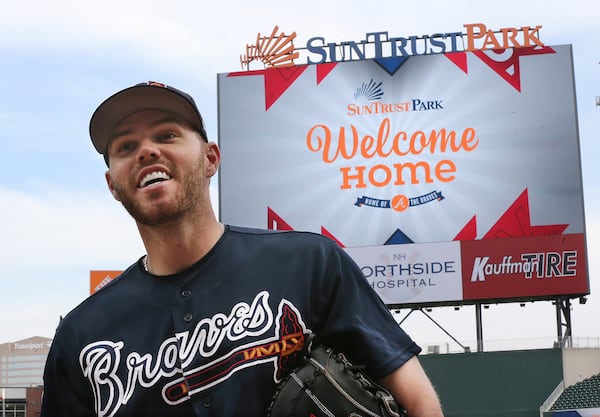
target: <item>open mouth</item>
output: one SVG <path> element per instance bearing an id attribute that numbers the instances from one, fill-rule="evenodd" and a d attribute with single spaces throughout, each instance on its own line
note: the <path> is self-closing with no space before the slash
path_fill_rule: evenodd
<path id="1" fill-rule="evenodd" d="M 157 183 L 171 179 L 171 178 L 166 172 L 160 171 L 156 171 L 149 173 L 142 178 L 138 185 L 138 188 L 143 188 L 151 185 Z"/>

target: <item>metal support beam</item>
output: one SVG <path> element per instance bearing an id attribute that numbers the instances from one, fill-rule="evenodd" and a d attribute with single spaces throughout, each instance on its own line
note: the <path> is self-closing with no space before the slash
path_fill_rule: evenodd
<path id="1" fill-rule="evenodd" d="M 463 345 L 442 326 L 421 308 L 412 308 L 408 314 L 401 320 L 399 321 L 399 325 L 403 325 L 401 324 L 415 311 L 419 311 L 424 315 L 431 321 L 449 337 L 457 344 L 461 347 L 464 352 L 468 352 L 469 351 L 469 347 Z"/>
<path id="2" fill-rule="evenodd" d="M 464 353 L 468 351 L 468 348 L 467 348 L 462 344 L 454 337 L 447 331 L 429 315 L 424 311 L 420 308 L 421 313 L 425 315 L 430 320 L 448 336 L 463 349 Z"/>
<path id="3" fill-rule="evenodd" d="M 571 303 L 569 297 L 557 297 L 555 301 L 557 330 L 557 340 L 560 347 L 572 347 L 572 327 L 570 309 L 571 311 Z"/>
<path id="4" fill-rule="evenodd" d="M 483 352 L 484 346 L 483 346 L 482 313 L 482 305 L 478 302 L 477 304 L 475 304 L 476 320 L 476 324 L 477 346 L 477 352 Z"/>
<path id="5" fill-rule="evenodd" d="M 557 296 L 553 302 L 556 309 L 557 339 L 556 345 L 560 347 L 572 347 L 572 332 L 571 309 L 571 298 L 568 296 Z M 484 352 L 483 322 L 482 317 L 482 310 L 490 306 L 486 303 L 484 306 L 481 302 L 474 303 L 475 312 L 477 347 L 477 352 Z M 463 346 L 460 342 L 423 310 L 430 307 L 420 306 L 413 306 L 410 310 L 399 322 L 400 326 L 415 311 L 420 311 L 466 352 L 470 350 L 468 346 Z M 582 302 L 580 298 L 580 303 L 585 303 L 585 297 Z M 400 310 L 396 310 L 396 313 L 400 313 Z"/>

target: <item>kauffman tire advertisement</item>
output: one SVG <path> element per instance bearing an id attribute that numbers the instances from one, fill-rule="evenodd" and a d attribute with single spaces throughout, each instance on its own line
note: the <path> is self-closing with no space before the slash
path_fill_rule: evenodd
<path id="1" fill-rule="evenodd" d="M 295 66 L 218 74 L 219 140 L 223 155 L 219 178 L 221 222 L 254 227 L 305 230 L 327 235 L 346 248 L 387 304 L 435 303 L 489 299 L 549 298 L 563 294 L 587 294 L 589 290 L 586 265 L 583 202 L 571 45 L 562 45 L 413 56 L 400 60 L 368 60 Z"/>

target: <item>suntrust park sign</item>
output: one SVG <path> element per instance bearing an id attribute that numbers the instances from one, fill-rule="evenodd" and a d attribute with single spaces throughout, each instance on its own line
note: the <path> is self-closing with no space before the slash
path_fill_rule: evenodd
<path id="1" fill-rule="evenodd" d="M 505 28 L 494 30 L 481 23 L 463 24 L 464 32 L 439 33 L 405 36 L 393 36 L 387 31 L 365 33 L 365 39 L 357 41 L 328 42 L 323 36 L 316 36 L 309 39 L 304 47 L 294 47 L 295 33 L 287 34 L 279 31 L 276 25 L 270 36 L 262 36 L 259 32 L 255 43 L 246 45 L 246 52 L 239 57 L 242 67 L 248 69 L 251 62 L 259 61 L 268 67 L 288 66 L 295 65 L 294 60 L 299 59 L 308 64 L 318 64 L 372 59 L 399 58 L 421 55 L 461 52 L 471 52 L 481 50 L 501 50 L 510 48 L 533 47 L 543 47 L 544 43 L 538 38 L 542 25 Z"/>
<path id="2" fill-rule="evenodd" d="M 528 298 L 545 299 L 559 295 L 588 294 L 580 165 L 571 45 L 544 45 L 539 38 L 540 26 L 496 29 L 477 23 L 464 25 L 461 31 L 400 37 L 390 32 L 368 32 L 355 41 L 340 42 L 316 36 L 297 49 L 295 35 L 282 34 L 277 27 L 270 36 L 259 37 L 242 58 L 242 64 L 265 63 L 264 68 L 218 74 L 220 146 L 228 156 L 220 168 L 221 219 L 226 222 L 279 230 L 311 230 L 333 238 L 354 259 L 370 284 L 388 305 Z"/>
<path id="3" fill-rule="evenodd" d="M 466 32 L 437 33 L 429 35 L 402 37 L 391 37 L 387 31 L 367 33 L 364 40 L 358 42 L 350 41 L 339 43 L 327 43 L 323 37 L 312 37 L 307 43 L 306 48 L 308 52 L 307 63 L 316 64 L 327 62 L 337 62 L 349 60 L 379 59 L 389 57 L 399 57 L 428 54 L 495 49 L 505 49 L 513 47 L 544 46 L 539 39 L 539 30 L 543 26 L 501 29 L 498 33 L 480 23 L 464 25 Z"/>

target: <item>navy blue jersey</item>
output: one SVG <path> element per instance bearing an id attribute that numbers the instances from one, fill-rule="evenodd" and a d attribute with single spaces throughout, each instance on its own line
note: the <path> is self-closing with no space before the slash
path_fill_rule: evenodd
<path id="1" fill-rule="evenodd" d="M 332 240 L 317 234 L 302 232 L 276 232 L 227 226 L 224 234 L 208 254 L 185 271 L 169 276 L 156 276 L 144 271 L 141 260 L 130 267 L 116 279 L 83 302 L 61 321 L 48 356 L 44 378 L 45 388 L 41 417 L 126 416 L 213 416 L 217 417 L 263 416 L 276 385 L 284 375 L 287 362 L 309 333 L 315 333 L 326 343 L 344 352 L 356 362 L 364 364 L 375 379 L 392 372 L 420 351 L 419 347 L 404 333 L 348 255 Z"/>

